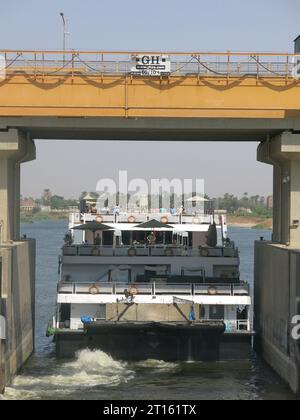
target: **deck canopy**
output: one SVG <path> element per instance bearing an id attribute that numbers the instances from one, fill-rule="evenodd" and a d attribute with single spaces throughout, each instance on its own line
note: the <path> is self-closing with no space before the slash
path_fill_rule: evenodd
<path id="1" fill-rule="evenodd" d="M 102 235 L 104 231 L 109 231 L 114 230 L 113 228 L 109 226 L 99 222 L 95 221 L 91 221 L 81 225 L 73 228 L 75 230 L 88 231 L 93 233 L 93 239 L 95 244 L 95 240 L 96 234 L 97 232 L 101 232 L 101 236 Z"/>
<path id="2" fill-rule="evenodd" d="M 173 229 L 173 226 L 171 226 L 165 223 L 163 223 L 154 219 L 151 220 L 140 224 L 135 227 L 141 230 L 151 229 L 154 230 L 159 229 L 168 230 Z"/>
<path id="3" fill-rule="evenodd" d="M 93 222 L 88 222 L 79 226 L 72 228 L 75 230 L 90 231 L 94 233 L 95 233 L 98 231 L 104 231 L 113 230 L 113 228 L 109 226 L 102 223 L 97 222 L 95 221 L 91 221 Z"/>

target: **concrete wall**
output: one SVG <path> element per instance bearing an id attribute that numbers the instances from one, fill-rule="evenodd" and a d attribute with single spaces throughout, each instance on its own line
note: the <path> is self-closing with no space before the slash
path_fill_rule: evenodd
<path id="1" fill-rule="evenodd" d="M 0 396 L 3 392 L 4 394 L 5 386 L 5 378 L 4 359 L 4 340 L 0 338 Z M 2 309 L 2 303 L 0 298 L 0 314 Z"/>
<path id="2" fill-rule="evenodd" d="M 300 393 L 300 346 L 298 341 L 293 340 L 291 334 L 293 326 L 291 320 L 297 313 L 297 300 L 299 299 L 300 287 L 300 251 L 276 244 L 261 241 L 256 243 L 255 249 L 255 329 L 257 333 L 256 344 L 257 349 L 272 367 L 290 386 L 295 393 Z"/>
<path id="3" fill-rule="evenodd" d="M 1 375 L 0 384 L 9 384 L 17 372 L 22 366 L 33 352 L 34 348 L 34 319 L 35 315 L 34 311 L 35 299 L 35 241 L 31 240 L 20 242 L 4 245 L 0 247 L 1 272 L 1 314 L 6 318 L 6 340 L 2 340 L 0 357 L 2 362 L 0 371 Z"/>

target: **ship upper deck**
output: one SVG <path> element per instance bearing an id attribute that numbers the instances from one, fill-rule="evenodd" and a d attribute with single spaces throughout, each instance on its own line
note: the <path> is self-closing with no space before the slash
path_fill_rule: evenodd
<path id="1" fill-rule="evenodd" d="M 214 222 L 219 226 L 221 223 L 226 224 L 226 211 L 215 211 L 209 210 L 201 212 L 191 211 L 181 213 L 178 211 L 174 211 L 163 209 L 155 209 L 150 211 L 136 210 L 116 211 L 109 209 L 96 209 L 89 208 L 81 212 L 77 211 L 70 214 L 69 221 L 71 225 L 95 221 L 102 223 L 125 224 L 129 224 L 133 227 L 139 223 L 144 223 L 150 220 L 155 220 L 166 224 L 179 225 L 193 225 L 210 224 Z"/>

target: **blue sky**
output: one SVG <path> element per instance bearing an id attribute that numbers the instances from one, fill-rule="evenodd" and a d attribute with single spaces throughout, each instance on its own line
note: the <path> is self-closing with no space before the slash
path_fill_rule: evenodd
<path id="1" fill-rule="evenodd" d="M 0 17 L 1 48 L 26 48 L 55 49 L 62 46 L 61 27 L 59 12 L 63 11 L 69 19 L 69 28 L 71 35 L 67 43 L 71 48 L 90 49 L 112 49 L 133 50 L 137 49 L 180 50 L 210 50 L 235 51 L 239 50 L 272 51 L 288 51 L 292 49 L 292 40 L 300 31 L 299 19 L 300 13 L 300 0 L 253 0 L 249 1 L 235 0 L 215 0 L 210 2 L 206 0 L 151 0 L 146 2 L 139 0 L 115 0 L 111 1 L 93 0 L 12 0 L 8 3 L 1 0 L 3 4 Z"/>
<path id="2" fill-rule="evenodd" d="M 62 24 L 59 14 L 62 10 L 68 18 L 68 28 L 70 35 L 67 40 L 67 46 L 74 49 L 119 50 L 224 51 L 293 52 L 293 39 L 300 33 L 300 0 L 252 0 L 247 2 L 239 0 L 215 0 L 211 2 L 204 0 L 153 0 L 145 2 L 134 0 L 95 1 L 59 0 L 14 0 L 7 2 L 2 1 L 0 20 L 0 49 L 57 49 L 62 47 Z M 38 161 L 23 166 L 22 190 L 24 194 L 38 196 L 44 187 L 49 187 L 58 193 L 73 196 L 86 189 L 93 190 L 99 177 L 116 176 L 118 169 L 130 169 L 132 176 L 153 177 L 153 163 L 144 160 L 154 145 L 147 143 L 113 143 L 87 142 L 66 143 L 37 141 Z M 271 192 L 272 168 L 256 162 L 256 144 L 176 143 L 173 149 L 173 160 L 168 164 L 162 159 L 155 160 L 155 177 L 172 176 L 205 178 L 207 193 L 214 195 L 230 192 L 241 195 L 245 190 L 250 193 L 267 194 Z M 108 162 L 101 162 L 101 152 L 103 148 L 115 158 Z M 84 159 L 87 147 L 94 158 Z M 191 152 L 188 159 L 182 159 L 183 151 Z M 170 144 L 161 144 L 162 150 L 170 150 Z M 55 174 L 52 168 L 55 160 Z M 72 183 L 69 176 L 72 172 Z"/>

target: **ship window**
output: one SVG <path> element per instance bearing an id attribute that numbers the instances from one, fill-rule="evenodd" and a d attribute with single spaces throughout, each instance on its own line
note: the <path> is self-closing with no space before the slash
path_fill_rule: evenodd
<path id="1" fill-rule="evenodd" d="M 71 305 L 69 304 L 61 304 L 60 309 L 60 321 L 64 323 L 65 321 L 69 321 L 71 317 Z"/>
<path id="2" fill-rule="evenodd" d="M 164 234 L 162 232 L 158 232 L 156 235 L 156 244 L 163 244 L 164 242 Z"/>
<path id="3" fill-rule="evenodd" d="M 95 315 L 95 318 L 101 320 L 106 320 L 106 304 L 100 304 L 97 311 Z"/>
<path id="4" fill-rule="evenodd" d="M 172 232 L 166 232 L 165 235 L 166 240 L 166 244 L 172 244 L 173 242 L 173 236 Z"/>
<path id="5" fill-rule="evenodd" d="M 147 236 L 150 234 L 145 231 L 141 232 L 134 232 L 133 239 L 141 245 L 143 245 L 147 243 Z"/>
<path id="6" fill-rule="evenodd" d="M 199 319 L 202 320 L 200 319 L 205 319 L 206 315 L 206 311 L 205 306 L 201 305 L 199 307 Z"/>
<path id="7" fill-rule="evenodd" d="M 106 231 L 108 232 L 103 232 L 103 245 L 106 246 L 112 246 L 113 244 L 113 240 L 114 232 L 112 231 Z"/>
<path id="8" fill-rule="evenodd" d="M 225 307 L 222 305 L 211 305 L 209 309 L 210 315 L 210 319 L 213 320 L 224 320 L 225 316 Z"/>
<path id="9" fill-rule="evenodd" d="M 193 245 L 193 232 L 189 232 L 189 247 L 192 247 Z"/>
<path id="10" fill-rule="evenodd" d="M 122 240 L 123 244 L 129 246 L 127 245 L 131 245 L 131 236 L 129 231 L 123 231 L 122 234 Z"/>

